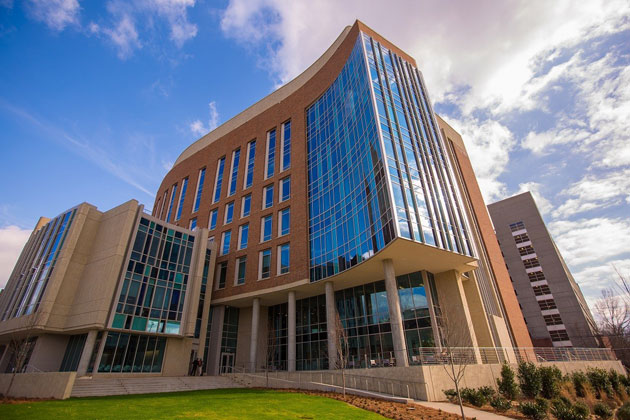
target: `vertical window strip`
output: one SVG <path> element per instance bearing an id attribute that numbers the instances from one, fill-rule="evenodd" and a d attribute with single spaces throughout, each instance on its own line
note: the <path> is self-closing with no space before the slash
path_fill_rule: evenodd
<path id="1" fill-rule="evenodd" d="M 199 209 L 202 194 L 206 168 L 202 168 L 201 170 L 200 168 L 198 179 L 195 199 L 193 207 L 193 213 L 197 212 Z"/>
<path id="2" fill-rule="evenodd" d="M 229 184 L 228 196 L 235 194 L 238 174 L 238 169 L 240 158 L 240 149 L 236 149 L 232 155 L 232 165 Z"/>
<path id="3" fill-rule="evenodd" d="M 182 182 L 182 186 L 180 194 L 179 202 L 176 214 L 176 219 L 174 220 L 180 220 L 186 193 L 187 190 L 188 178 L 184 178 Z"/>
<path id="4" fill-rule="evenodd" d="M 265 179 L 269 178 L 273 176 L 275 172 L 275 160 L 276 138 L 276 130 L 274 129 L 267 133 L 267 145 L 266 166 Z"/>
<path id="5" fill-rule="evenodd" d="M 247 166 L 245 179 L 244 184 L 244 190 L 252 186 L 253 180 L 254 168 L 255 162 L 256 142 L 255 140 L 248 143 L 247 160 Z"/>
<path id="6" fill-rule="evenodd" d="M 218 209 L 214 209 L 210 211 L 208 226 L 209 231 L 210 230 L 214 230 L 216 227 L 218 213 Z"/>
<path id="7" fill-rule="evenodd" d="M 285 274 L 289 272 L 290 264 L 290 247 L 289 243 L 279 245 L 278 250 L 278 275 Z"/>
<path id="8" fill-rule="evenodd" d="M 161 203 L 161 205 L 158 217 L 163 220 L 164 220 L 164 211 L 166 207 L 166 204 L 168 191 L 167 189 L 164 193 Z"/>
<path id="9" fill-rule="evenodd" d="M 213 204 L 220 200 L 222 184 L 223 176 L 225 161 L 225 156 L 219 159 L 217 166 L 217 171 L 215 179 L 215 184 L 213 194 Z"/>
<path id="10" fill-rule="evenodd" d="M 170 201 L 169 202 L 168 210 L 167 215 L 166 222 L 170 222 L 176 195 L 177 191 L 177 184 L 174 184 L 172 188 Z"/>
<path id="11" fill-rule="evenodd" d="M 291 165 L 291 122 L 290 120 L 283 124 L 282 129 L 282 171 L 289 169 Z"/>

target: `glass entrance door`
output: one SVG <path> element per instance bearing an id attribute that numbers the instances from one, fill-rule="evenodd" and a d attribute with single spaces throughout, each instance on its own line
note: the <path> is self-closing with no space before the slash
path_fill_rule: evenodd
<path id="1" fill-rule="evenodd" d="M 225 352 L 221 354 L 220 373 L 222 374 L 227 373 L 231 373 L 233 372 L 234 360 L 234 354 L 232 353 L 225 353 Z"/>

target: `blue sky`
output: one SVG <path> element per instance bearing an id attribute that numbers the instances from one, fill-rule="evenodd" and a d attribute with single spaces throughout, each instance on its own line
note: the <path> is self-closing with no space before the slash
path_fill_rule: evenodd
<path id="1" fill-rule="evenodd" d="M 624 273 L 630 273 L 630 7 L 625 1 L 452 1 L 447 8 L 441 1 L 377 1 L 185 0 L 86 1 L 72 0 L 0 0 L 0 141 L 2 145 L 0 197 L 0 286 L 5 283 L 19 251 L 39 216 L 53 216 L 84 200 L 106 210 L 133 197 L 150 207 L 162 177 L 184 147 L 296 76 L 324 52 L 345 26 L 359 18 L 416 58 L 437 111 L 464 136 L 486 200 L 492 202 L 526 190 L 532 191 L 555 240 L 591 303 L 614 276 L 613 265 Z"/>

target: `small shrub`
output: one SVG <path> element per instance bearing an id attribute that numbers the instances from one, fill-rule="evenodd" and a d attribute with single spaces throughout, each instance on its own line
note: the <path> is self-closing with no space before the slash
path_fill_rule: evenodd
<path id="1" fill-rule="evenodd" d="M 599 402 L 594 405 L 593 410 L 594 414 L 599 418 L 603 420 L 606 420 L 611 418 L 613 414 L 613 412 L 611 408 L 607 405 L 600 402 Z"/>
<path id="2" fill-rule="evenodd" d="M 504 412 L 510 409 L 511 407 L 511 402 L 507 399 L 503 397 L 499 396 L 494 396 L 490 401 L 490 405 L 498 412 Z"/>
<path id="3" fill-rule="evenodd" d="M 457 393 L 455 389 L 446 389 L 448 390 L 444 390 L 443 392 L 448 400 L 452 403 L 456 403 L 458 402 L 457 397 Z"/>
<path id="4" fill-rule="evenodd" d="M 608 374 L 608 378 L 612 388 L 614 392 L 620 395 L 622 391 L 622 381 L 623 375 L 619 374 L 619 373 L 612 369 L 611 369 Z"/>
<path id="5" fill-rule="evenodd" d="M 584 403 L 580 402 L 573 404 L 567 398 L 561 397 L 553 400 L 551 411 L 556 419 L 561 420 L 584 420 L 588 419 L 590 412 L 589 408 Z"/>
<path id="6" fill-rule="evenodd" d="M 542 367 L 538 368 L 539 373 L 541 378 L 541 393 L 544 398 L 551 399 L 555 398 L 559 395 L 560 391 L 560 384 L 562 380 L 562 373 L 558 368 L 554 366 L 548 367 Z"/>
<path id="7" fill-rule="evenodd" d="M 529 418 L 533 420 L 543 420 L 547 417 L 547 413 L 549 406 L 549 404 L 547 400 L 540 398 L 536 398 L 535 402 L 521 402 L 519 405 L 519 411 L 524 415 Z"/>
<path id="8" fill-rule="evenodd" d="M 584 398 L 586 394 L 586 388 L 588 385 L 589 379 L 584 373 L 580 371 L 575 371 L 571 377 L 576 394 L 579 397 Z"/>
<path id="9" fill-rule="evenodd" d="M 501 378 L 497 380 L 498 389 L 500 394 L 505 398 L 509 400 L 513 400 L 517 398 L 519 390 L 518 385 L 515 380 L 515 374 L 508 364 L 503 364 L 501 371 Z"/>
<path id="10" fill-rule="evenodd" d="M 495 393 L 495 389 L 489 386 L 482 386 L 477 389 L 479 393 L 480 393 L 485 397 L 486 401 L 488 401 L 494 397 L 496 392 Z"/>
<path id="11" fill-rule="evenodd" d="M 586 374 L 588 378 L 590 384 L 595 391 L 597 399 L 601 398 L 604 392 L 608 395 L 612 395 L 613 392 L 608 373 L 604 369 L 596 368 L 588 369 Z"/>
<path id="12" fill-rule="evenodd" d="M 539 369 L 532 362 L 520 362 L 518 366 L 518 375 L 521 391 L 526 397 L 532 398 L 536 398 L 539 394 L 542 388 L 542 382 Z"/>
<path id="13" fill-rule="evenodd" d="M 630 420 L 630 403 L 626 402 L 617 410 L 616 414 L 616 418 L 619 420 Z"/>
<path id="14" fill-rule="evenodd" d="M 483 406 L 487 400 L 483 394 L 479 390 L 472 388 L 463 388 L 459 391 L 463 401 L 468 403 L 474 406 L 479 407 Z"/>

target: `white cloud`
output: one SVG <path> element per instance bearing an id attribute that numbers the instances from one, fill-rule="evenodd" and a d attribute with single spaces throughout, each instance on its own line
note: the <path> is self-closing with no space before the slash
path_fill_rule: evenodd
<path id="1" fill-rule="evenodd" d="M 0 288 L 4 288 L 8 280 L 22 250 L 31 233 L 31 230 L 22 229 L 16 226 L 7 226 L 0 229 Z"/>
<path id="2" fill-rule="evenodd" d="M 44 23 L 51 29 L 57 31 L 61 31 L 69 25 L 78 25 L 79 11 L 80 7 L 77 0 L 29 0 L 27 3 L 27 9 L 33 18 Z"/>
<path id="3" fill-rule="evenodd" d="M 219 114 L 216 105 L 216 101 L 212 101 L 208 104 L 209 106 L 209 116 L 208 125 L 206 126 L 202 121 L 198 119 L 190 123 L 189 127 L 192 133 L 197 136 L 202 136 L 215 129 L 219 124 Z"/>
<path id="4" fill-rule="evenodd" d="M 108 27 L 100 28 L 99 31 L 106 35 L 116 48 L 118 57 L 121 59 L 129 58 L 133 53 L 135 49 L 141 48 L 141 45 L 135 23 L 131 14 L 123 13 L 114 27 Z"/>
<path id="5" fill-rule="evenodd" d="M 518 194 L 529 191 L 532 195 L 534 199 L 539 210 L 543 215 L 548 213 L 552 210 L 553 206 L 550 201 L 543 196 L 542 191 L 545 187 L 541 184 L 536 182 L 527 182 L 519 184 Z"/>
<path id="6" fill-rule="evenodd" d="M 188 22 L 187 9 L 195 6 L 195 0 L 154 0 L 146 3 L 147 9 L 152 10 L 160 16 L 166 18 L 170 27 L 170 37 L 179 48 L 188 40 L 194 38 L 197 34 L 197 25 Z"/>
<path id="7" fill-rule="evenodd" d="M 573 273 L 574 278 L 579 285 L 590 307 L 593 308 L 595 303 L 601 296 L 601 291 L 610 288 L 616 289 L 616 282 L 618 275 L 615 271 L 615 267 L 623 275 L 630 275 L 630 259 L 618 259 L 587 267 L 579 271 Z"/>

